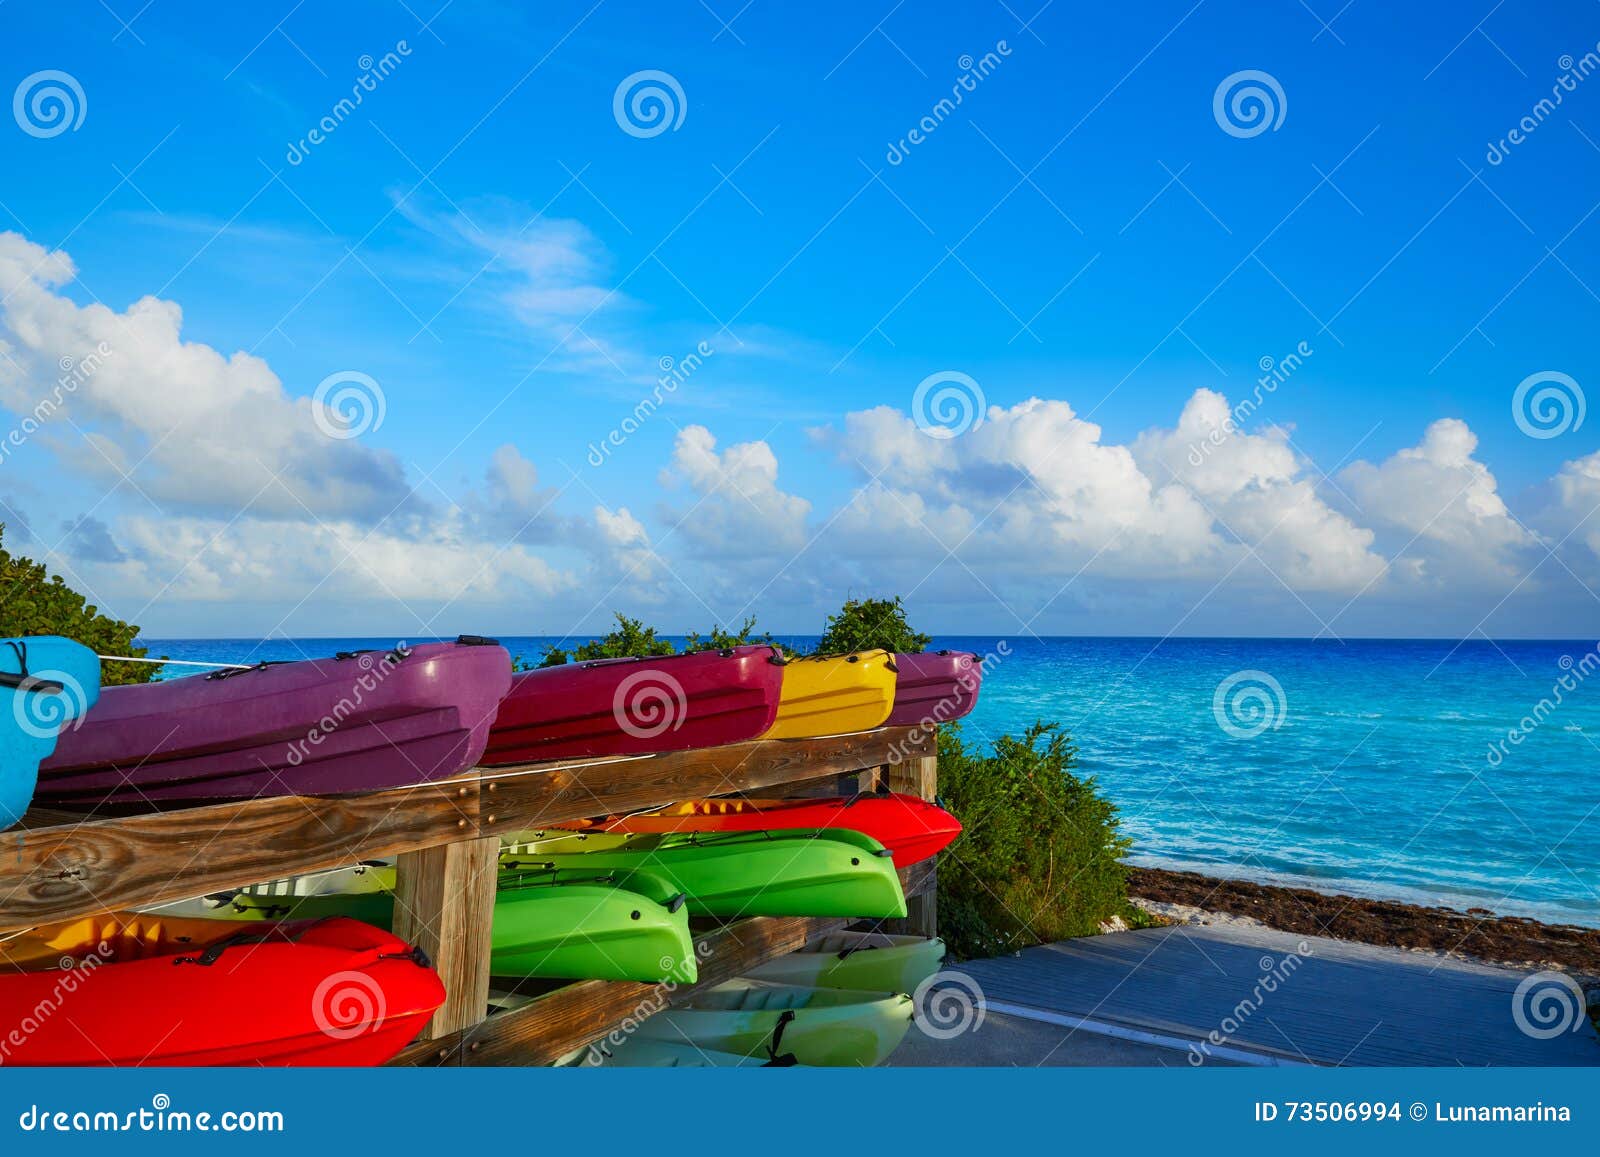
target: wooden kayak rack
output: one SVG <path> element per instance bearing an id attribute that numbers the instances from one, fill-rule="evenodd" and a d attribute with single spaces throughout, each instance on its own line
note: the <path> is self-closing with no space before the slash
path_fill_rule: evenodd
<path id="1" fill-rule="evenodd" d="M 34 808 L 14 830 L 0 833 L 0 934 L 99 913 L 155 905 L 382 857 L 397 857 L 396 934 L 428 952 L 450 995 L 419 1039 L 394 1064 L 543 1065 L 596 1039 L 851 923 L 844 919 L 743 918 L 696 935 L 700 980 L 694 985 L 588 981 L 569 984 L 521 1008 L 489 1016 L 489 947 L 500 837 L 520 830 L 719 795 L 804 796 L 886 787 L 932 800 L 936 789 L 935 737 L 929 728 L 880 728 L 873 731 L 826 738 L 763 741 L 633 758 L 581 760 L 476 770 L 436 783 L 350 796 L 270 798 L 109 817 Z M 910 911 L 907 920 L 883 922 L 888 930 L 933 935 L 936 921 L 933 861 L 900 871 Z"/>

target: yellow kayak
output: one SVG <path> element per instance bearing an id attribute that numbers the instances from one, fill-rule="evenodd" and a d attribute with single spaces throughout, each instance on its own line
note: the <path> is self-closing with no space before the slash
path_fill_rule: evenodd
<path id="1" fill-rule="evenodd" d="M 843 655 L 795 658 L 784 665 L 779 708 L 774 724 L 761 739 L 783 739 L 828 736 L 864 731 L 879 727 L 887 720 L 894 704 L 896 673 L 892 655 L 883 650 L 866 650 Z"/>

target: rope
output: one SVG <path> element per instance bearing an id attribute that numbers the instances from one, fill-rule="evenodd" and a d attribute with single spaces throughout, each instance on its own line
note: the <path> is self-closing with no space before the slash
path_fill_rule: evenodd
<path id="1" fill-rule="evenodd" d="M 155 659 L 101 654 L 96 657 L 104 661 L 115 662 L 141 663 L 159 665 L 174 665 L 209 668 L 247 670 L 253 669 L 253 665 L 164 659 Z"/>

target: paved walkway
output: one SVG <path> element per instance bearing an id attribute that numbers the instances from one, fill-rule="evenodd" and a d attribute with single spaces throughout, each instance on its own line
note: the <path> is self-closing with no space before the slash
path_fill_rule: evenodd
<path id="1" fill-rule="evenodd" d="M 1575 1029 L 1542 1040 L 1521 1030 L 1513 1008 L 1525 972 L 1470 964 L 1440 957 L 1253 928 L 1178 926 L 1077 939 L 958 966 L 980 986 L 988 1018 L 977 1031 L 946 1041 L 913 1034 L 892 1064 L 1191 1064 L 1270 1064 L 1467 1066 L 1506 1065 L 1600 1066 L 1600 1038 L 1585 1015 L 1564 1017 Z M 1562 988 L 1543 1007 L 1573 1012 L 1573 997 Z"/>

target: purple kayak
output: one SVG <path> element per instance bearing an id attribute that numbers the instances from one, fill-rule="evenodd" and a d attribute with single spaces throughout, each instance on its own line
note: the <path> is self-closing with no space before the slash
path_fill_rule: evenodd
<path id="1" fill-rule="evenodd" d="M 897 653 L 894 657 L 897 675 L 894 706 L 885 725 L 892 726 L 926 725 L 946 722 L 966 715 L 975 707 L 983 675 L 983 667 L 977 656 L 968 652 L 942 650 L 937 652 Z"/>
<path id="2" fill-rule="evenodd" d="M 260 666 L 147 684 L 106 688 L 79 728 L 62 734 L 54 755 L 41 765 L 36 799 L 42 804 L 71 806 L 226 800 L 272 796 L 336 794 L 396 787 L 449 777 L 477 763 L 512 673 L 508 652 L 493 641 L 464 636 L 456 641 L 382 651 L 343 652 L 332 658 Z"/>

